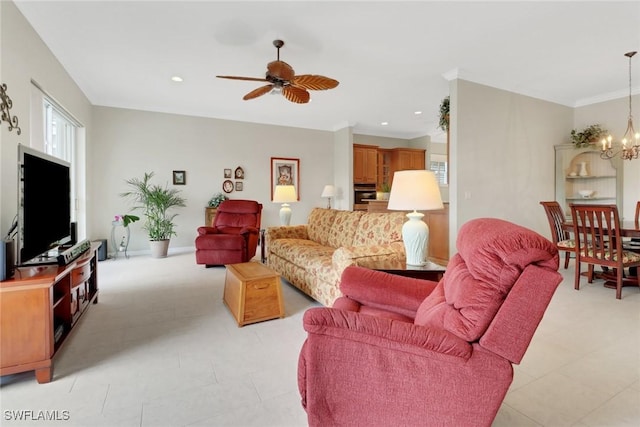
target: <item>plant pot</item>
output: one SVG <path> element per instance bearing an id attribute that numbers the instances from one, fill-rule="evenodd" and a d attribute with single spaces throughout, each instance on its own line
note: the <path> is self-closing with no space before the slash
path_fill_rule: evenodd
<path id="1" fill-rule="evenodd" d="M 376 193 L 376 200 L 381 200 L 385 201 L 389 199 L 390 192 L 383 192 L 379 191 L 377 192 Z"/>
<path id="2" fill-rule="evenodd" d="M 167 257 L 168 250 L 170 239 L 162 240 L 150 241 L 150 245 L 151 253 L 152 258 L 163 258 Z"/>

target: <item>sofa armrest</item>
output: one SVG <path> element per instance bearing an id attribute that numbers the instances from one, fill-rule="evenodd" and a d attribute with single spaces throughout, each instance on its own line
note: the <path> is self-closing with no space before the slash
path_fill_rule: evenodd
<path id="1" fill-rule="evenodd" d="M 365 306 L 401 314 L 413 318 L 419 306 L 430 293 L 434 290 L 438 283 L 433 281 L 395 275 L 360 267 L 351 266 L 345 269 L 341 277 L 340 290 L 344 296 L 335 303 L 334 307 L 341 308 Z M 341 300 L 349 298 L 350 302 Z"/>
<path id="2" fill-rule="evenodd" d="M 266 240 L 267 244 L 270 240 L 283 239 L 308 239 L 307 224 L 301 225 L 268 227 L 266 230 Z"/>
<path id="3" fill-rule="evenodd" d="M 303 326 L 306 332 L 375 345 L 387 349 L 397 350 L 425 356 L 441 357 L 445 355 L 462 363 L 470 358 L 472 353 L 472 345 L 446 330 L 420 326 L 410 323 L 360 314 L 352 312 L 323 307 L 307 309 L 303 317 Z"/>
<path id="4" fill-rule="evenodd" d="M 395 242 L 387 244 L 381 245 L 340 247 L 335 250 L 332 257 L 332 261 L 333 267 L 340 276 L 348 266 L 359 266 L 373 269 L 378 268 L 397 268 L 405 264 L 406 259 L 402 242 Z"/>

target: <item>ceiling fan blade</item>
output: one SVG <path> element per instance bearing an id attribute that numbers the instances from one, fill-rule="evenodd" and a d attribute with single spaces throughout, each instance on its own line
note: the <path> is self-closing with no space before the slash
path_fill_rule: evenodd
<path id="1" fill-rule="evenodd" d="M 274 85 L 270 84 L 258 88 L 246 94 L 243 98 L 243 100 L 248 100 L 256 98 L 270 92 Z"/>
<path id="2" fill-rule="evenodd" d="M 310 94 L 303 88 L 292 86 L 286 86 L 282 88 L 282 93 L 284 97 L 288 100 L 292 102 L 301 104 L 308 103 L 310 99 Z"/>
<path id="3" fill-rule="evenodd" d="M 283 61 L 271 61 L 267 66 L 267 73 L 268 75 L 281 80 L 290 81 L 294 78 L 295 74 L 293 69 L 290 65 Z"/>
<path id="4" fill-rule="evenodd" d="M 310 90 L 325 90 L 334 88 L 339 85 L 339 81 L 320 75 L 315 75 L 308 74 L 304 75 L 295 76 L 292 81 L 292 84 L 298 87 Z"/>
<path id="5" fill-rule="evenodd" d="M 232 79 L 236 80 L 255 81 L 259 81 L 263 82 L 268 81 L 264 78 L 245 77 L 235 76 L 216 76 L 217 78 Z"/>

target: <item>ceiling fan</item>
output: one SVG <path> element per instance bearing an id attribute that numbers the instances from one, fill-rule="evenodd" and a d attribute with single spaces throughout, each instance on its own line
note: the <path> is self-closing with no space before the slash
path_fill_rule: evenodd
<path id="1" fill-rule="evenodd" d="M 260 87 L 246 94 L 242 100 L 248 100 L 256 98 L 272 91 L 281 93 L 288 100 L 292 102 L 301 104 L 309 102 L 310 98 L 309 90 L 325 90 L 337 87 L 339 83 L 338 81 L 324 76 L 310 74 L 296 75 L 292 67 L 284 61 L 280 61 L 279 50 L 285 43 L 281 40 L 274 40 L 273 44 L 277 49 L 277 60 L 270 62 L 267 66 L 267 70 L 265 78 L 244 77 L 236 76 L 215 76 L 220 78 L 240 80 L 270 82 L 269 84 Z"/>

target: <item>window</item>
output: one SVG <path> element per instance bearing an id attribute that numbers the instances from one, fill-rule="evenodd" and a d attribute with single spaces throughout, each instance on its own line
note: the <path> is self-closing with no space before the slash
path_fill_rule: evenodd
<path id="1" fill-rule="evenodd" d="M 44 151 L 48 154 L 62 159 L 71 163 L 71 201 L 77 200 L 75 181 L 76 183 L 75 156 L 76 138 L 78 127 L 59 107 L 45 97 L 43 99 L 44 123 Z M 72 205 L 72 221 L 76 221 L 76 210 Z"/>
<path id="2" fill-rule="evenodd" d="M 448 165 L 447 161 L 439 160 L 430 160 L 430 170 L 434 172 L 439 185 L 443 186 L 448 184 L 447 176 L 448 177 L 447 171 Z"/>

